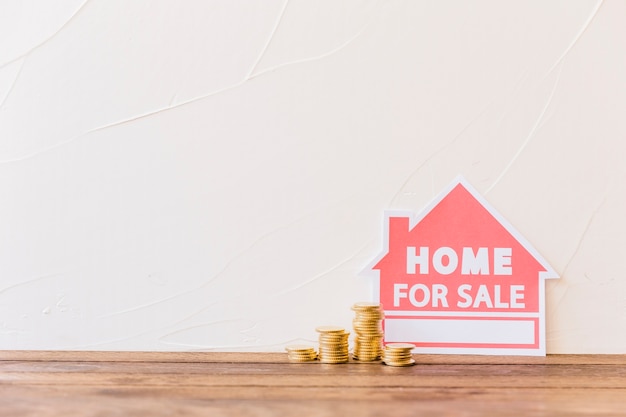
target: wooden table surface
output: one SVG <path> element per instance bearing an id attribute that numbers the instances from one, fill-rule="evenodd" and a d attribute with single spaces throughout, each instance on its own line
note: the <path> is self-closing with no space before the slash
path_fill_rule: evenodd
<path id="1" fill-rule="evenodd" d="M 0 416 L 64 416 L 382 416 L 580 416 L 626 416 L 626 355 L 550 355 L 546 357 L 501 357 L 414 355 L 417 365 L 404 368 L 387 367 L 379 363 L 351 363 L 338 365 L 311 363 L 288 363 L 286 353 L 193 353 L 0 351 Z"/>

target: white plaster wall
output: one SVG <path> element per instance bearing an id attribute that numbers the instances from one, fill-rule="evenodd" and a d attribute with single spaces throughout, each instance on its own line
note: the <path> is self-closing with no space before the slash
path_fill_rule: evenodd
<path id="1" fill-rule="evenodd" d="M 419 209 L 460 173 L 539 250 L 562 278 L 547 285 L 547 347 L 551 353 L 626 353 L 626 276 L 623 263 L 626 245 L 626 2 L 620 0 L 508 1 L 212 0 L 208 1 L 122 0 L 8 0 L 0 2 L 0 349 L 225 350 L 281 350 L 286 343 L 314 339 L 317 324 L 351 325 L 351 303 L 370 298 L 370 281 L 356 274 L 381 250 L 383 209 Z"/>

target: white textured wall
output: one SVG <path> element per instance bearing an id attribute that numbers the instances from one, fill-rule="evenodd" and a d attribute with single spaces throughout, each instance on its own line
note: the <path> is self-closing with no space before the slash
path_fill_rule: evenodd
<path id="1" fill-rule="evenodd" d="M 356 275 L 381 250 L 383 209 L 419 209 L 460 173 L 537 248 L 563 278 L 547 283 L 547 350 L 553 353 L 626 352 L 626 162 L 626 2 L 621 0 L 495 1 L 291 1 L 8 0 L 0 2 L 0 349 L 281 350 L 285 343 L 315 338 L 316 324 L 351 324 L 350 304 L 370 297 L 370 281 Z"/>

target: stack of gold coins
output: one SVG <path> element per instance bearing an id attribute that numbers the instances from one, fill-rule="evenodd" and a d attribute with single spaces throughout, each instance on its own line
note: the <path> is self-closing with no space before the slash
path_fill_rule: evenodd
<path id="1" fill-rule="evenodd" d="M 381 303 L 360 302 L 353 305 L 352 310 L 356 313 L 353 324 L 355 335 L 353 354 L 353 358 L 359 361 L 366 362 L 379 360 L 381 356 L 383 335 L 382 327 L 381 323 L 384 316 Z"/>
<path id="2" fill-rule="evenodd" d="M 409 366 L 413 365 L 416 361 L 412 358 L 411 351 L 416 347 L 412 344 L 408 343 L 390 343 L 385 346 L 383 353 L 383 361 L 386 365 L 393 366 Z"/>
<path id="3" fill-rule="evenodd" d="M 319 338 L 319 349 L 318 358 L 321 363 L 330 363 L 334 364 L 339 363 L 347 363 L 349 358 L 348 341 L 349 332 L 346 332 L 344 328 L 335 326 L 321 326 L 316 328 L 316 332 L 320 333 Z"/>
<path id="4" fill-rule="evenodd" d="M 290 345 L 285 348 L 288 354 L 289 361 L 296 362 L 307 362 L 316 360 L 317 356 L 314 347 L 306 345 Z"/>

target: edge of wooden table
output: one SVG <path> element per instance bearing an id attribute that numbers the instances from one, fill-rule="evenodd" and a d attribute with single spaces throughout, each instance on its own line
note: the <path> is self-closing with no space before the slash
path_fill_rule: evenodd
<path id="1" fill-rule="evenodd" d="M 238 362 L 261 363 L 288 363 L 287 354 L 282 352 L 219 352 L 215 351 L 197 352 L 127 351 L 92 351 L 52 350 L 0 350 L 0 361 L 55 361 L 60 362 L 69 361 L 104 362 Z M 626 364 L 626 354 L 549 354 L 545 356 L 493 356 L 471 355 L 442 355 L 421 354 L 413 356 L 419 364 L 538 364 L 542 365 L 579 364 L 599 365 Z"/>

